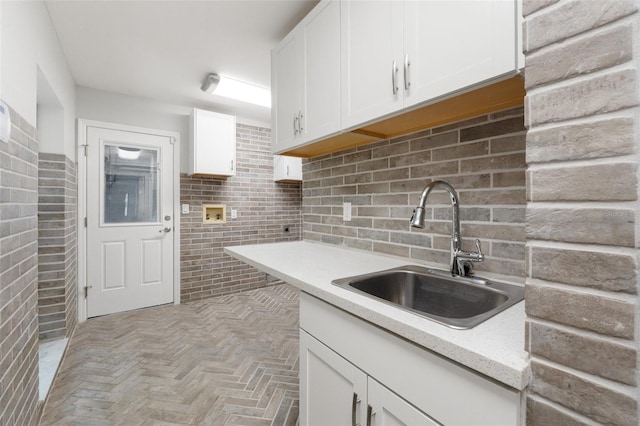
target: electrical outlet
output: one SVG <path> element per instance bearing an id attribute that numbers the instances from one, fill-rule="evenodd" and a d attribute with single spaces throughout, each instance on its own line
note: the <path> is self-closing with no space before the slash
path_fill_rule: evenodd
<path id="1" fill-rule="evenodd" d="M 233 209 L 232 207 L 231 212 L 231 218 L 233 219 L 237 219 L 237 209 Z"/>
<path id="2" fill-rule="evenodd" d="M 190 210 L 190 208 L 189 204 L 182 204 L 181 207 L 181 213 L 184 214 L 189 214 Z"/>
<path id="3" fill-rule="evenodd" d="M 352 206 L 350 202 L 344 202 L 343 205 L 343 220 L 346 221 L 351 221 L 352 217 Z"/>

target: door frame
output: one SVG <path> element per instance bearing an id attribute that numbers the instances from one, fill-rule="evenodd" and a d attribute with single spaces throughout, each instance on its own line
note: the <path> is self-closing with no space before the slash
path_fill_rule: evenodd
<path id="1" fill-rule="evenodd" d="M 174 146 L 172 190 L 174 199 L 173 205 L 174 231 L 174 242 L 173 251 L 174 257 L 173 290 L 175 306 L 180 304 L 180 134 L 176 132 L 152 129 L 106 122 L 83 119 L 78 119 L 77 138 L 77 252 L 77 302 L 78 322 L 83 322 L 87 320 L 87 302 L 84 296 L 84 288 L 87 282 L 86 262 L 87 242 L 87 228 L 83 225 L 87 212 L 87 158 L 84 153 L 87 142 L 87 128 L 96 127 L 105 129 L 141 133 L 170 138 Z"/>

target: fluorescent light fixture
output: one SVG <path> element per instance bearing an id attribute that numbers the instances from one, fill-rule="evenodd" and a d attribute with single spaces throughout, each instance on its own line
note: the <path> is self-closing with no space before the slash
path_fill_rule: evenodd
<path id="1" fill-rule="evenodd" d="M 119 148 L 118 146 L 118 157 L 128 160 L 136 160 L 139 158 L 141 150 L 137 148 L 125 147 L 120 146 Z"/>
<path id="2" fill-rule="evenodd" d="M 258 105 L 269 108 L 271 107 L 271 94 L 269 90 L 259 86 L 212 73 L 206 77 L 200 90 L 213 94 L 241 101 Z"/>

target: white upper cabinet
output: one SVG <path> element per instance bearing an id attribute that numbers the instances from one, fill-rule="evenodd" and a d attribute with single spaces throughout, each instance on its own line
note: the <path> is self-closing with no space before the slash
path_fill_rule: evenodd
<path id="1" fill-rule="evenodd" d="M 273 138 L 272 149 L 274 153 L 282 152 L 305 143 L 340 131 L 340 9 L 338 1 L 322 1 L 310 13 L 272 52 L 272 112 Z"/>
<path id="2" fill-rule="evenodd" d="M 293 146 L 298 143 L 299 115 L 304 104 L 303 87 L 302 38 L 296 33 L 290 33 L 277 47 L 272 53 L 272 151 L 278 152 L 287 147 Z"/>
<path id="3" fill-rule="evenodd" d="M 516 71 L 517 63 L 516 51 L 517 37 L 515 1 L 493 0 L 475 0 L 461 1 L 434 0 L 430 1 L 342 1 L 342 35 L 343 127 L 349 128 L 437 98 Z"/>
<path id="4" fill-rule="evenodd" d="M 507 85 L 507 78 L 515 76 L 522 65 L 522 55 L 518 53 L 520 44 L 519 0 L 322 0 L 272 52 L 272 97 L 273 152 L 307 156 L 320 155 L 374 140 L 386 138 L 457 119 L 522 104 L 524 96 L 524 86 L 517 77 Z M 432 113 L 406 118 L 410 113 L 435 105 L 438 118 L 431 121 Z M 443 100 L 470 94 L 459 103 L 454 112 Z M 474 97 L 473 91 L 496 90 L 488 96 L 484 93 Z M 399 120 L 383 123 L 393 117 Z"/>
<path id="5" fill-rule="evenodd" d="M 340 71 L 340 3 L 336 1 L 328 1 L 321 4 L 310 14 L 311 18 L 304 25 L 304 60 L 305 117 L 301 120 L 302 126 L 302 138 L 305 143 L 337 132 L 341 129 L 340 97 L 341 88 Z"/>
<path id="6" fill-rule="evenodd" d="M 236 164 L 236 117 L 198 109 L 194 109 L 190 116 L 189 164 L 188 175 L 202 175 L 220 177 L 235 176 Z"/>
<path id="7" fill-rule="evenodd" d="M 478 83 L 516 71 L 516 38 L 515 1 L 474 0 L 460 1 L 441 1 L 404 1 L 404 44 L 402 74 L 400 78 L 403 82 L 404 107 L 415 105 L 474 85 Z"/>
<path id="8" fill-rule="evenodd" d="M 298 182 L 302 181 L 302 158 L 297 157 L 274 155 L 274 181 L 279 182 Z"/>
<path id="9" fill-rule="evenodd" d="M 381 117 L 402 108 L 403 103 L 400 76 L 402 64 L 402 1 L 342 1 L 341 6 L 342 56 L 342 83 L 343 127 L 350 127 L 376 117 Z"/>

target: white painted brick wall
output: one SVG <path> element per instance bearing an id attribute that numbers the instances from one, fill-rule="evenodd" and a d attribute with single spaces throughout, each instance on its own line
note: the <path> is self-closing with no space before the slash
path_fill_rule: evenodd
<path id="1" fill-rule="evenodd" d="M 0 142 L 0 425 L 35 425 L 38 414 L 38 360 L 37 281 L 38 269 L 37 190 L 38 144 L 35 129 L 27 123 L 15 112 L 11 111 L 13 126 L 9 143 Z"/>
<path id="2" fill-rule="evenodd" d="M 639 86 L 640 20 L 637 0 L 582 0 L 536 1 L 524 0 L 525 64 L 528 181 L 526 302 L 528 349 L 531 354 L 531 383 L 527 392 L 527 425 L 613 424 L 630 426 L 638 424 L 638 293 L 638 159 L 635 155 L 640 147 L 639 120 L 640 91 Z"/>

